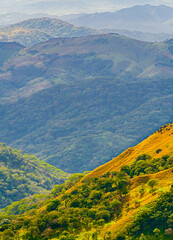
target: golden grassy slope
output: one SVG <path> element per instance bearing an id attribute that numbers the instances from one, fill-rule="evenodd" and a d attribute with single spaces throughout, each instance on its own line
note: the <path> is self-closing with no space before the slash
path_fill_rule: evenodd
<path id="1" fill-rule="evenodd" d="M 173 183 L 173 168 L 153 174 L 149 174 L 141 176 L 136 177 L 131 180 L 130 189 L 127 202 L 129 203 L 128 209 L 124 208 L 123 210 L 122 217 L 116 221 L 116 220 L 104 226 L 103 230 L 100 232 L 103 239 L 107 231 L 110 231 L 114 237 L 123 232 L 131 223 L 135 214 L 144 206 L 149 203 L 157 199 L 158 196 L 163 192 L 168 191 Z M 128 149 L 118 156 L 109 162 L 99 167 L 87 175 L 85 178 L 92 177 L 98 177 L 110 171 L 118 171 L 123 166 L 132 163 L 140 154 L 146 153 L 154 157 L 158 158 L 164 155 L 173 155 L 173 122 L 162 127 L 157 131 L 146 139 L 137 145 L 133 147 Z M 156 190 L 153 194 L 150 190 L 152 189 L 148 185 L 149 180 L 153 179 L 157 180 Z M 140 194 L 140 190 L 142 184 L 146 192 L 141 198 Z M 156 153 L 156 149 L 162 149 L 162 152 Z M 140 203 L 136 206 L 136 202 Z M 79 183 L 80 185 L 82 181 Z"/>
<path id="2" fill-rule="evenodd" d="M 118 171 L 123 166 L 129 164 L 135 160 L 138 156 L 144 153 L 146 153 L 154 157 L 158 158 L 162 156 L 167 154 L 172 155 L 173 153 L 173 122 L 162 127 L 157 131 L 146 139 L 137 145 L 128 149 L 118 156 L 112 160 L 105 164 L 99 167 L 93 171 L 88 175 L 85 177 L 97 177 L 102 175 L 109 171 Z M 156 153 L 157 148 L 158 149 L 162 149 L 161 153 Z"/>
<path id="3" fill-rule="evenodd" d="M 114 236 L 118 236 L 116 235 L 119 234 L 124 231 L 124 229 L 130 225 L 132 220 L 134 216 L 142 207 L 151 202 L 155 200 L 161 193 L 166 191 L 169 190 L 173 182 L 173 168 L 162 171 L 155 174 L 149 174 L 144 176 L 140 176 L 136 177 L 131 180 L 131 186 L 129 194 L 129 202 L 128 200 L 129 205 L 128 210 L 124 208 L 122 216 L 118 221 L 114 222 L 113 221 L 111 227 L 105 228 L 104 232 L 109 231 L 111 231 Z M 156 191 L 152 192 L 150 192 L 150 188 L 147 184 L 149 180 L 151 180 L 153 179 L 157 180 L 158 184 L 156 186 Z M 141 186 L 142 183 L 145 190 L 144 194 L 141 198 L 139 193 Z M 138 202 L 139 204 L 140 205 L 136 207 L 135 203 Z"/>
<path id="4" fill-rule="evenodd" d="M 134 219 L 134 217 L 142 207 L 146 206 L 149 203 L 155 201 L 159 197 L 161 193 L 168 191 L 173 183 L 173 166 L 172 168 L 152 174 L 141 175 L 133 178 L 130 181 L 129 194 L 123 196 L 123 202 L 124 204 L 121 217 L 117 219 L 116 218 L 107 224 L 104 225 L 99 231 L 99 239 L 104 239 L 109 230 L 114 238 L 125 231 L 132 223 Z M 136 146 L 127 150 L 117 157 L 111 161 L 107 163 L 88 174 L 85 178 L 91 177 L 91 178 L 100 176 L 104 174 L 109 171 L 118 171 L 121 166 L 129 164 L 133 162 L 137 157 L 143 153 L 147 153 L 153 157 L 161 157 L 166 154 L 173 155 L 173 124 L 167 124 L 159 129 L 159 130 L 152 135 Z M 86 233 L 85 231 L 80 232 L 78 238 L 79 240 L 83 239 L 83 235 L 88 233 L 91 234 L 98 229 L 93 228 Z M 42 213 L 46 213 L 47 204 L 34 211 L 38 214 Z M 84 179 L 84 178 L 68 190 L 64 193 L 69 193 L 80 185 L 81 185 Z M 148 184 L 148 182 L 153 179 L 158 183 L 154 186 L 155 190 L 152 189 Z M 144 192 L 141 196 L 141 185 L 144 189 Z M 159 149 L 163 149 L 159 154 L 155 151 Z M 56 198 L 59 198 L 63 195 L 61 195 Z M 22 235 L 22 228 L 20 232 Z"/>

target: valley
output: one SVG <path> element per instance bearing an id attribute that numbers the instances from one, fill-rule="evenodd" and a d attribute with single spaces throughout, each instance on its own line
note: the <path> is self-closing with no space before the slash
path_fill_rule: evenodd
<path id="1" fill-rule="evenodd" d="M 20 47 L 18 52 L 4 60 L 0 69 L 1 82 L 0 115 L 0 139 L 12 147 L 20 149 L 24 152 L 34 155 L 47 162 L 69 173 L 80 172 L 91 170 L 108 161 L 114 156 L 119 154 L 128 147 L 133 145 L 154 131 L 161 125 L 172 120 L 172 49 L 172 42 L 168 41 L 164 43 L 152 43 L 142 42 L 115 34 L 102 34 L 79 38 L 53 39 L 29 48 Z"/>
<path id="2" fill-rule="evenodd" d="M 173 10 L 171 2 L 159 0 L 151 5 L 145 0 L 138 2 L 136 0 L 119 2 L 115 0 L 87 1 L 80 0 L 50 1 L 8 1 L 8 5 L 2 0 L 0 12 L 0 240 L 173 240 L 173 104 L 173 33 L 172 28 Z"/>

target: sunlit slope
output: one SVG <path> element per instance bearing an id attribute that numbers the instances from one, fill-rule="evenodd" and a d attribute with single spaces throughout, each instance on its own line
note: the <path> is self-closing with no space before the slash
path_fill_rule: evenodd
<path id="1" fill-rule="evenodd" d="M 120 170 L 121 167 L 125 165 L 129 164 L 135 160 L 138 156 L 144 153 L 151 155 L 154 158 L 158 158 L 162 156 L 167 154 L 172 155 L 173 153 L 173 124 L 171 123 L 162 127 L 152 135 L 137 145 L 128 149 L 118 156 L 111 161 L 99 167 L 90 173 L 87 177 L 99 176 L 108 172 L 109 171 L 115 171 Z"/>
<path id="2" fill-rule="evenodd" d="M 165 240 L 165 233 L 172 222 L 173 210 L 173 134 L 173 123 L 161 127 L 158 131 L 136 146 L 129 149 L 116 158 L 85 176 L 82 174 L 75 174 L 65 183 L 59 186 L 55 186 L 46 198 L 39 197 L 30 198 L 27 205 L 26 199 L 13 204 L 2 211 L 0 215 L 0 234 L 4 240 L 8 239 L 6 233 L 10 234 L 15 238 L 20 237 L 22 239 L 63 239 L 67 240 L 72 239 L 91 239 L 95 233 L 99 240 L 105 239 L 118 240 L 124 240 L 127 235 L 129 240 L 141 240 L 140 236 L 145 234 L 147 240 L 151 240 L 155 239 L 155 229 L 159 229 L 159 240 Z M 32 205 L 34 201 L 35 205 Z"/>
<path id="3" fill-rule="evenodd" d="M 145 206 L 150 203 L 150 205 L 153 201 L 157 200 L 161 193 L 168 192 L 173 182 L 173 168 L 154 174 L 150 174 L 143 176 L 139 176 L 131 180 L 131 187 L 129 193 L 128 208 L 128 212 L 126 208 L 123 209 L 122 216 L 117 221 L 113 221 L 111 224 L 106 226 L 101 235 L 105 235 L 105 232 L 110 231 L 114 237 L 116 237 L 122 234 L 128 230 L 131 226 L 133 224 L 134 216 L 140 211 L 142 211 Z M 148 181 L 153 180 L 157 181 L 156 192 L 155 190 L 154 195 L 150 190 L 148 186 Z M 142 197 L 138 196 L 141 188 L 141 184 L 146 190 L 146 191 Z"/>
<path id="4" fill-rule="evenodd" d="M 6 41 L 8 42 L 15 41 L 25 46 L 31 46 L 38 43 L 47 41 L 48 40 L 55 37 L 75 37 L 86 36 L 91 34 L 97 34 L 97 31 L 86 27 L 78 27 L 61 20 L 47 17 L 43 18 L 41 18 L 29 19 L 16 24 L 11 25 L 7 27 L 0 29 L 0 41 Z"/>

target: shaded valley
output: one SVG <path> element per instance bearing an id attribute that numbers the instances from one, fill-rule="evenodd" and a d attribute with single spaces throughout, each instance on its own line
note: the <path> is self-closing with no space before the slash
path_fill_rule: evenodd
<path id="1" fill-rule="evenodd" d="M 41 44 L 26 49 L 21 46 L 20 50 L 2 61 L 0 71 L 1 84 L 0 115 L 0 135 L 1 141 L 26 152 L 35 155 L 41 159 L 67 172 L 82 172 L 86 170 L 91 170 L 109 160 L 114 156 L 151 133 L 161 125 L 172 120 L 172 91 L 173 87 L 172 76 L 172 40 L 158 44 L 142 42 L 114 34 L 104 34 L 87 37 L 67 39 L 53 39 Z"/>

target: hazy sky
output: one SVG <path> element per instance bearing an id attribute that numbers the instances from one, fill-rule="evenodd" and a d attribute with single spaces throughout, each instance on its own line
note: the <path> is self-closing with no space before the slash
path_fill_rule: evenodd
<path id="1" fill-rule="evenodd" d="M 0 0 L 0 4 L 1 6 L 0 11 L 1 15 L 2 13 L 17 12 L 23 12 L 32 13 L 41 12 L 57 14 L 81 13 L 86 12 L 94 12 L 111 11 L 115 11 L 121 8 L 128 7 L 135 5 L 151 4 L 152 5 L 161 5 L 161 4 L 173 7 L 173 0 L 138 0 L 48 0 L 50 1 L 44 0 Z"/>

